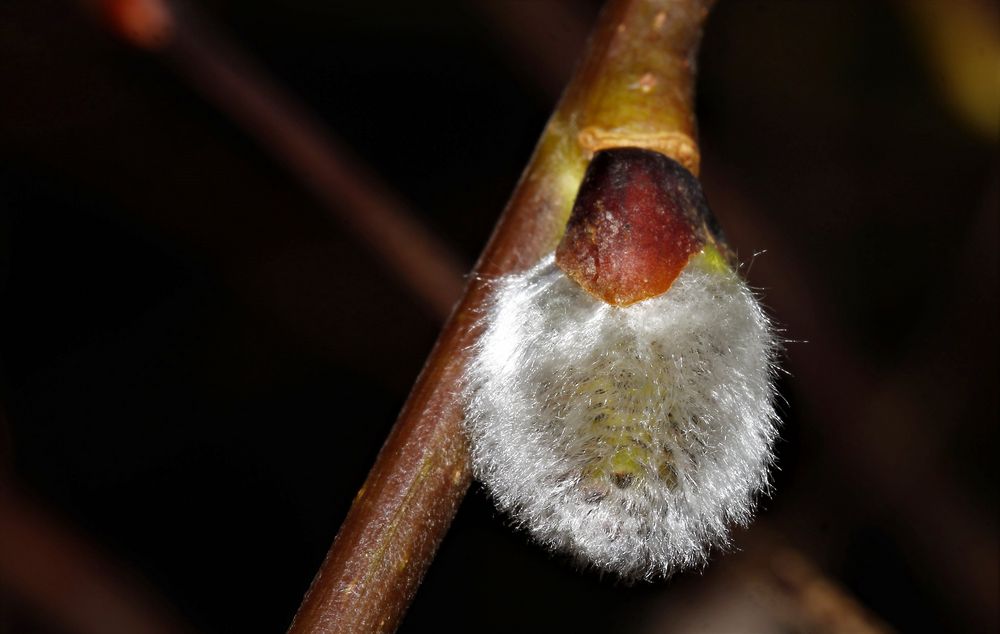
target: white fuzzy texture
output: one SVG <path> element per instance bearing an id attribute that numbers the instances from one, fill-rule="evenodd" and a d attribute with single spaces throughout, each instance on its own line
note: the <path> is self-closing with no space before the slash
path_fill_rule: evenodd
<path id="1" fill-rule="evenodd" d="M 627 579 L 660 577 L 680 568 L 703 564 L 712 545 L 726 544 L 729 523 L 746 524 L 752 515 L 755 496 L 767 487 L 777 420 L 773 405 L 773 366 L 776 344 L 771 326 L 753 294 L 736 273 L 709 265 L 703 256 L 694 257 L 666 294 L 619 309 L 596 299 L 570 280 L 548 256 L 531 270 L 498 279 L 465 380 L 466 424 L 471 439 L 474 472 L 500 506 L 544 545 Z"/>

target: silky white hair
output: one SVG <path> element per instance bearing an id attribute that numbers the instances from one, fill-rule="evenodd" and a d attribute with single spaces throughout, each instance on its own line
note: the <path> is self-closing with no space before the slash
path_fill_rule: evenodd
<path id="1" fill-rule="evenodd" d="M 495 498 L 496 504 L 542 543 L 581 562 L 628 579 L 661 577 L 681 568 L 704 564 L 711 546 L 728 544 L 727 525 L 749 523 L 757 494 L 766 489 L 778 419 L 773 408 L 776 337 L 754 294 L 736 273 L 701 255 L 695 256 L 665 294 L 624 307 L 614 307 L 590 295 L 558 269 L 551 253 L 530 270 L 497 279 L 465 377 L 466 427 L 471 440 L 474 473 Z"/>

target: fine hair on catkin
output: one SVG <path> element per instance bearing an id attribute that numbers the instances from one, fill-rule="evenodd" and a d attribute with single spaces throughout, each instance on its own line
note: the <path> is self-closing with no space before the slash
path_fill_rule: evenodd
<path id="1" fill-rule="evenodd" d="M 591 296 L 562 272 L 550 254 L 530 270 L 495 280 L 464 381 L 467 429 L 471 441 L 474 472 L 502 509 L 542 543 L 585 564 L 627 579 L 661 577 L 681 568 L 704 564 L 710 547 L 727 543 L 728 525 L 748 523 L 756 495 L 767 488 L 777 421 L 773 404 L 776 342 L 772 327 L 752 291 L 736 273 L 702 255 L 695 256 L 665 294 L 624 307 L 614 307 Z"/>

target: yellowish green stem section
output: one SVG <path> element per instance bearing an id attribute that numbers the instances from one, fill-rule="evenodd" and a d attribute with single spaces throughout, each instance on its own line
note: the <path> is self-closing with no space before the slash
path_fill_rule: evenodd
<path id="1" fill-rule="evenodd" d="M 614 0 L 608 7 L 579 67 L 547 126 L 510 206 L 535 208 L 539 232 L 548 239 L 541 252 L 552 250 L 562 233 L 590 157 L 598 150 L 614 147 L 639 147 L 664 153 L 698 175 L 699 157 L 693 108 L 696 52 L 701 38 L 702 26 L 713 0 Z M 531 196 L 530 201 L 520 201 L 519 196 Z"/>
<path id="2" fill-rule="evenodd" d="M 716 245 L 708 242 L 702 250 L 691 259 L 689 266 L 693 266 L 717 273 L 726 273 L 732 270 L 729 264 L 729 260 L 722 254 Z"/>

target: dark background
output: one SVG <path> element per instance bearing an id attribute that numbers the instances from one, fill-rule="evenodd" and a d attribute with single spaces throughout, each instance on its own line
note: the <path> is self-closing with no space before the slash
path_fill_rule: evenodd
<path id="1" fill-rule="evenodd" d="M 189 84 L 178 68 L 111 35 L 80 5 L 46 0 L 7 0 L 0 5 L 0 356 L 2 383 L 4 487 L 38 507 L 201 632 L 280 632 L 286 628 L 417 374 L 441 322 L 267 150 Z M 750 631 L 841 631 L 851 614 L 902 631 L 990 631 L 997 626 L 997 272 L 998 160 L 995 131 L 975 126 L 958 106 L 934 33 L 963 38 L 947 21 L 950 6 L 971 7 L 988 27 L 995 4 L 929 2 L 940 18 L 923 31 L 911 4 L 867 1 L 819 2 L 721 0 L 710 19 L 701 57 L 698 109 L 708 198 L 787 339 L 781 410 L 785 421 L 774 494 L 751 529 L 736 533 L 736 555 L 718 554 L 707 570 L 630 588 L 574 571 L 509 529 L 480 490 L 473 487 L 405 620 L 401 631 L 568 632 Z M 597 2 L 463 2 L 207 1 L 195 5 L 322 121 L 470 267 L 526 162 L 599 7 Z M 0 575 L 0 632 L 72 632 L 58 612 Z M 788 586 L 780 561 L 807 561 L 819 598 Z M 970 68 L 994 49 L 973 48 L 954 67 Z"/>

